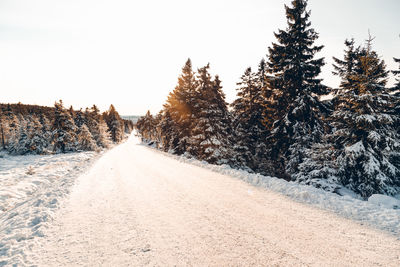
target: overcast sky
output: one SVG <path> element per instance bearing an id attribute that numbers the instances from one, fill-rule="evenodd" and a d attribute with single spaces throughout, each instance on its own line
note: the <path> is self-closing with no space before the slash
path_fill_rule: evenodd
<path id="1" fill-rule="evenodd" d="M 76 108 L 97 104 L 104 111 L 112 102 L 121 114 L 144 114 L 148 108 L 155 113 L 161 108 L 168 94 L 175 86 L 182 67 L 189 56 L 196 69 L 210 62 L 212 73 L 220 75 L 229 103 L 236 97 L 236 84 L 247 66 L 256 67 L 261 58 L 266 56 L 268 46 L 275 40 L 273 32 L 286 27 L 284 5 L 291 1 L 273 0 L 167 0 L 0 0 L 0 102 L 19 102 L 52 106 L 55 100 L 62 99 L 67 106 L 72 105 Z M 338 85 L 338 79 L 331 75 L 332 56 L 343 57 L 343 43 L 346 38 L 354 37 L 358 43 L 363 43 L 368 35 L 368 28 L 375 37 L 374 47 L 386 62 L 389 69 L 398 68 L 391 57 L 400 57 L 400 0 L 309 0 L 312 25 L 321 35 L 317 42 L 326 46 L 318 56 L 325 57 L 327 63 L 321 76 L 326 84 L 333 87 Z"/>

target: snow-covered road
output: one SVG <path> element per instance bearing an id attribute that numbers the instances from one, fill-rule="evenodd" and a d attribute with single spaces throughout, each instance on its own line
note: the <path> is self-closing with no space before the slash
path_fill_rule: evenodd
<path id="1" fill-rule="evenodd" d="M 254 187 L 236 179 L 199 167 L 178 161 L 154 150 L 138 144 L 137 138 L 132 135 L 128 141 L 106 153 L 87 174 L 79 178 L 65 206 L 58 213 L 52 226 L 45 231 L 45 236 L 33 246 L 28 258 L 31 263 L 40 266 L 72 266 L 76 265 L 97 266 L 188 266 L 250 266 L 254 265 L 354 266 L 400 266 L 400 242 L 394 237 L 313 207 L 295 202 L 277 193 Z"/>

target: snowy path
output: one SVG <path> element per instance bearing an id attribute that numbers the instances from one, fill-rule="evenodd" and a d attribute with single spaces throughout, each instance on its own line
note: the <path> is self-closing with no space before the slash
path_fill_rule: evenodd
<path id="1" fill-rule="evenodd" d="M 72 266 L 76 265 L 97 266 L 180 266 L 184 265 L 207 266 L 295 265 L 306 266 L 352 266 L 357 265 L 398 266 L 400 262 L 400 242 L 393 237 L 321 210 L 295 202 L 276 193 L 254 187 L 234 178 L 215 173 L 209 170 L 181 162 L 138 144 L 133 135 L 129 141 L 106 153 L 96 164 L 88 174 L 79 178 L 70 198 L 59 212 L 52 227 L 45 232 L 46 236 L 32 248 L 29 261 L 40 266 Z"/>

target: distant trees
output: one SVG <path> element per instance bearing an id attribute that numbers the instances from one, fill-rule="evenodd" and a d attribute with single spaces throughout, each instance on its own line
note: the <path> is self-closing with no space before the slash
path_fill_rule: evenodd
<path id="1" fill-rule="evenodd" d="M 122 120 L 118 113 L 113 105 L 111 105 L 108 111 L 104 112 L 103 114 L 103 118 L 104 120 L 107 124 L 109 131 L 110 132 L 112 141 L 117 143 L 121 141 L 123 139 L 124 129 L 124 125 Z"/>
<path id="2" fill-rule="evenodd" d="M 189 58 L 183 67 L 182 73 L 178 80 L 178 84 L 173 91 L 169 95 L 163 110 L 155 118 L 148 111 L 145 116 L 139 119 L 136 126 L 142 136 L 143 140 L 154 142 L 161 148 L 166 151 L 170 151 L 177 154 L 185 154 L 213 163 L 228 163 L 231 159 L 231 129 L 231 118 L 225 100 L 225 96 L 222 90 L 221 82 L 218 76 L 212 78 L 208 71 L 209 65 L 199 69 L 197 75 L 192 69 L 191 61 Z"/>
<path id="3" fill-rule="evenodd" d="M 372 48 L 372 37 L 363 45 L 357 45 L 354 39 L 345 40 L 344 58 L 334 57 L 333 74 L 341 77 L 340 88 L 327 88 L 318 77 L 325 60 L 315 56 L 324 46 L 314 44 L 319 34 L 312 28 L 306 0 L 294 0 L 286 7 L 287 28 L 274 33 L 277 41 L 269 47 L 266 60 L 261 60 L 257 72 L 248 67 L 238 82 L 237 99 L 227 108 L 219 77 L 210 77 L 208 65 L 193 72 L 190 58 L 184 66 L 176 87 L 169 95 L 163 109 L 155 117 L 148 113 L 139 119 L 136 126 L 144 141 L 166 151 L 195 158 L 216 164 L 228 164 L 233 167 L 275 176 L 339 193 L 341 187 L 345 187 L 366 198 L 375 193 L 394 195 L 400 192 L 400 104 L 400 69 L 392 71 L 396 78 L 396 84 L 391 88 L 386 87 L 388 74 L 385 63 Z M 320 97 L 329 93 L 333 96 L 331 100 L 321 101 Z M 395 63 L 400 63 L 400 59 L 394 57 Z"/>
<path id="4" fill-rule="evenodd" d="M 113 141 L 116 143 L 121 142 L 124 132 L 129 133 L 133 128 L 133 123 L 122 119 L 118 114 L 113 106 L 107 112 L 100 114 L 98 109 L 95 105 L 90 109 L 76 111 L 71 107 L 66 110 L 61 100 L 56 102 L 54 108 L 33 105 L 13 104 L 0 104 L 0 138 L 1 144 L 0 148 L 6 150 L 11 154 L 17 155 L 32 154 L 64 153 L 78 151 L 93 151 L 103 148 L 107 148 Z M 110 128 L 106 125 L 105 118 L 109 122 Z"/>
<path id="5" fill-rule="evenodd" d="M 52 137 L 51 141 L 53 144 L 53 151 L 57 153 L 61 152 L 62 153 L 76 151 L 77 147 L 76 138 L 76 126 L 72 118 L 70 113 L 64 108 L 61 100 L 55 103 L 55 116 L 52 128 Z"/>
<path id="6" fill-rule="evenodd" d="M 136 124 L 137 129 L 142 133 L 142 138 L 146 141 L 158 141 L 157 138 L 157 125 L 155 119 L 151 114 L 150 111 L 147 111 L 146 115 L 138 119 L 138 120 Z M 166 131 L 164 134 L 167 139 L 170 135 L 171 134 Z M 167 142 L 164 146 L 165 147 L 167 146 Z"/>

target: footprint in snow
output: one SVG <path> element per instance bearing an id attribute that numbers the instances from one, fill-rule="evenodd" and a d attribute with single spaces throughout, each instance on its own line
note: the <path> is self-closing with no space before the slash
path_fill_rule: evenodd
<path id="1" fill-rule="evenodd" d="M 145 247 L 140 250 L 145 253 L 145 252 L 149 252 L 151 249 L 150 250 L 150 245 L 146 245 Z"/>

